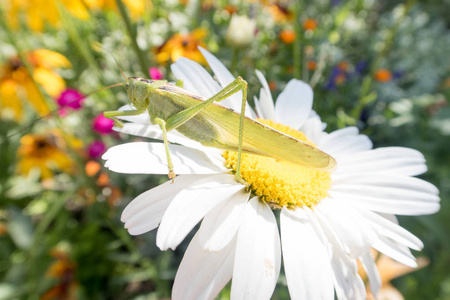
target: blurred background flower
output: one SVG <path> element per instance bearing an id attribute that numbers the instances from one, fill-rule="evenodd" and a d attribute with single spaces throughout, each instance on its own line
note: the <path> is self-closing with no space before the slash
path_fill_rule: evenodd
<path id="1" fill-rule="evenodd" d="M 65 80 L 54 70 L 58 68 L 71 68 L 71 63 L 63 55 L 46 49 L 37 49 L 37 50 L 26 52 L 24 56 L 27 60 L 27 62 L 32 69 L 31 74 L 26 66 L 19 57 L 15 56 L 8 59 L 0 68 L 0 101 L 2 108 L 2 113 L 4 116 L 6 110 L 17 122 L 23 119 L 23 103 L 28 100 L 40 115 L 44 115 L 50 112 L 49 107 L 39 89 L 36 83 L 40 83 L 47 94 L 55 98 L 65 89 Z"/>
<path id="2" fill-rule="evenodd" d="M 201 54 L 198 49 L 199 46 L 206 47 L 204 40 L 208 33 L 207 29 L 199 28 L 190 33 L 186 34 L 177 33 L 171 37 L 162 45 L 156 50 L 156 59 L 160 64 L 164 64 L 168 62 L 175 62 L 178 58 L 182 57 L 186 57 L 191 59 L 202 64 L 206 64 L 206 62 Z"/>
<path id="3" fill-rule="evenodd" d="M 52 130 L 54 131 L 44 134 L 29 134 L 22 137 L 20 141 L 20 146 L 17 151 L 18 164 L 17 167 L 17 172 L 23 176 L 27 176 L 33 168 L 39 170 L 41 178 L 44 179 L 51 178 L 55 172 L 60 172 L 71 173 L 75 171 L 75 163 L 71 157 L 69 146 L 73 151 L 80 148 L 81 148 L 82 142 L 74 137 L 65 136 L 65 140 L 59 130 Z"/>

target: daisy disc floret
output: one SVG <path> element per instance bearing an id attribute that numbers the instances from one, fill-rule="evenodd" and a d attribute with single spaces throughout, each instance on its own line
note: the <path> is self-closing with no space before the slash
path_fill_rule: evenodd
<path id="1" fill-rule="evenodd" d="M 413 177 L 427 171 L 423 155 L 414 149 L 395 147 L 373 149 L 369 137 L 359 134 L 357 127 L 349 127 L 327 133 L 318 115 L 312 110 L 313 92 L 309 85 L 299 80 L 290 80 L 274 104 L 266 79 L 258 70 L 257 75 L 263 87 L 255 101 L 256 112 L 250 108 L 246 110 L 246 115 L 319 149 L 335 158 L 338 167 L 330 172 L 323 172 L 245 153 L 242 164 L 242 177 L 250 187 L 235 180 L 235 153 L 206 147 L 174 131 L 168 132 L 169 145 L 175 172 L 179 175 L 173 184 L 167 182 L 136 197 L 124 210 L 121 219 L 131 235 L 143 234 L 158 227 L 157 246 L 162 250 L 175 249 L 201 220 L 201 225 L 187 248 L 174 280 L 171 299 L 213 299 L 232 278 L 231 299 L 270 299 L 277 283 L 283 259 L 287 285 L 291 299 L 366 299 L 365 285 L 358 272 L 357 261 L 364 267 L 373 295 L 380 289 L 381 280 L 370 252 L 373 248 L 405 265 L 416 267 L 416 261 L 409 249 L 419 250 L 424 246 L 419 239 L 399 225 L 395 215 L 418 215 L 435 213 L 440 208 L 437 188 L 426 181 Z M 135 142 L 112 147 L 103 156 L 109 169 L 116 172 L 135 174 L 167 174 L 165 147 L 160 143 Z M 216 82 L 200 64 L 185 58 L 180 58 L 170 67 L 175 76 L 184 82 L 184 88 L 205 98 L 211 97 L 235 79 L 219 60 L 204 49 L 200 49 L 215 74 Z M 136 116 L 121 117 L 125 124 L 118 131 L 139 136 L 163 139 L 159 127 L 151 124 L 148 113 Z M 242 95 L 238 92 L 220 103 L 240 113 Z M 280 209 L 278 225 L 273 209 Z M 127 110 L 134 108 L 127 106 L 120 109 Z"/>

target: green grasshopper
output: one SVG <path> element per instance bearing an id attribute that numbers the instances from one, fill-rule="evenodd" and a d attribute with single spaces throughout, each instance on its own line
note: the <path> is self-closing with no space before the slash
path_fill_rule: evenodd
<path id="1" fill-rule="evenodd" d="M 207 99 L 194 94 L 182 88 L 182 82 L 178 81 L 176 85 L 169 83 L 165 80 L 152 80 L 136 77 L 129 77 L 123 85 L 127 91 L 131 103 L 137 110 L 117 111 L 110 111 L 104 112 L 104 116 L 114 120 L 116 126 L 122 127 L 123 123 L 115 117 L 139 115 L 147 110 L 152 124 L 161 126 L 169 171 L 168 178 L 173 180 L 175 176 L 168 146 L 167 132 L 174 129 L 189 138 L 199 142 L 203 145 L 231 151 L 237 151 L 238 155 L 235 177 L 238 181 L 242 182 L 240 170 L 242 152 L 266 156 L 325 171 L 329 171 L 335 168 L 336 162 L 334 158 L 316 148 L 245 116 L 245 110 L 247 94 L 247 82 L 240 77 L 238 77 L 215 95 Z M 242 89 L 242 104 L 241 113 L 236 112 L 217 103 L 227 98 Z"/>

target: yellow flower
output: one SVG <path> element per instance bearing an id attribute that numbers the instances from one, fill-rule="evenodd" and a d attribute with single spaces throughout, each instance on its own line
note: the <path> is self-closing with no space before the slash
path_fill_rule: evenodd
<path id="1" fill-rule="evenodd" d="M 65 82 L 54 70 L 54 68 L 66 68 L 71 67 L 70 62 L 61 54 L 45 49 L 39 49 L 29 52 L 24 55 L 33 69 L 32 78 L 28 71 L 18 57 L 13 57 L 0 66 L 0 117 L 10 117 L 17 121 L 22 120 L 23 111 L 21 99 L 27 99 L 34 107 L 40 116 L 45 115 L 50 111 L 43 97 L 35 83 L 36 82 L 42 85 L 44 90 L 52 97 L 57 97 L 65 88 Z"/>
<path id="2" fill-rule="evenodd" d="M 174 62 L 181 57 L 185 57 L 195 61 L 202 64 L 206 65 L 206 61 L 201 53 L 198 49 L 198 46 L 205 47 L 205 43 L 203 41 L 207 34 L 207 30 L 205 29 L 199 28 L 188 34 L 184 34 L 178 33 L 173 36 L 161 46 L 157 50 L 156 59 L 160 64 L 164 64 L 170 61 Z"/>
<path id="3" fill-rule="evenodd" d="M 152 4 L 150 0 L 122 0 L 125 6 L 128 8 L 130 16 L 133 20 L 137 20 L 141 16 L 147 12 L 148 12 Z M 85 0 L 86 6 L 92 9 L 98 9 L 119 11 L 118 10 L 115 0 Z"/>
<path id="4" fill-rule="evenodd" d="M 59 171 L 67 173 L 73 173 L 75 165 L 73 161 L 68 155 L 67 150 L 68 146 L 74 149 L 80 149 L 82 142 L 74 137 L 66 136 L 69 146 L 66 143 L 59 131 L 55 130 L 47 134 L 31 134 L 23 136 L 20 141 L 21 144 L 17 152 L 18 161 L 17 172 L 23 175 L 28 175 L 32 169 L 39 169 L 42 180 L 43 179 L 51 178 L 54 171 Z"/>
<path id="5" fill-rule="evenodd" d="M 34 31 L 42 32 L 46 23 L 47 23 L 54 27 L 59 26 L 60 21 L 60 17 L 58 9 L 59 4 L 65 7 L 69 13 L 80 19 L 85 20 L 89 18 L 89 14 L 82 0 L 61 0 L 57 1 L 53 0 L 6 0 L 5 6 L 6 8 L 6 15 L 8 24 L 14 29 L 18 29 L 20 24 L 19 25 L 20 16 L 23 12 L 28 27 Z"/>
<path id="6" fill-rule="evenodd" d="M 43 32 L 46 23 L 54 27 L 59 27 L 61 15 L 59 14 L 58 5 L 62 6 L 72 15 L 82 20 L 86 20 L 90 17 L 88 9 L 112 9 L 117 11 L 115 0 L 6 0 L 5 2 L 7 23 L 14 29 L 19 29 L 19 20 L 22 20 L 21 15 L 24 14 L 27 26 L 34 31 Z M 132 19 L 135 20 L 140 16 L 147 12 L 151 3 L 149 0 L 122 0 L 128 8 Z"/>

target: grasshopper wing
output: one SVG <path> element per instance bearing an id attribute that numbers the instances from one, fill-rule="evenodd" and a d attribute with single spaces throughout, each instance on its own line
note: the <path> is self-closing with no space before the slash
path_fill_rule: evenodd
<path id="1" fill-rule="evenodd" d="M 336 166 L 336 162 L 334 158 L 326 153 L 314 147 L 250 118 L 246 117 L 244 119 L 243 151 L 248 153 L 266 156 L 302 165 L 311 168 L 327 171 L 333 170 Z M 203 145 L 238 152 L 240 114 L 217 103 L 213 103 L 199 112 L 198 114 L 176 129 L 178 131 L 186 136 L 202 143 Z M 174 102 L 178 105 L 185 108 L 196 105 L 205 100 L 204 98 L 192 94 L 181 88 L 174 86 L 166 86 L 158 92 L 165 98 Z"/>

